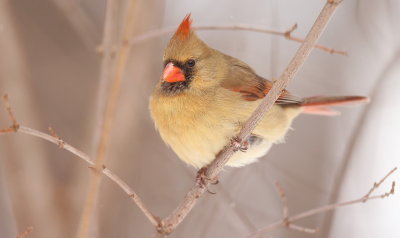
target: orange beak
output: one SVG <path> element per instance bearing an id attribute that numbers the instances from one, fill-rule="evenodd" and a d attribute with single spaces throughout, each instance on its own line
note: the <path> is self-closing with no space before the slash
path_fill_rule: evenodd
<path id="1" fill-rule="evenodd" d="M 162 79 L 163 77 L 163 81 L 169 82 L 169 83 L 185 81 L 185 77 L 182 71 L 179 67 L 173 66 L 175 65 L 171 62 L 167 64 L 164 69 Z"/>

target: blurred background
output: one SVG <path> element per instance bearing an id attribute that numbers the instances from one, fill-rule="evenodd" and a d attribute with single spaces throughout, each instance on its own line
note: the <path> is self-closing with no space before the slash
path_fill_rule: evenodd
<path id="1" fill-rule="evenodd" d="M 371 104 L 340 109 L 343 115 L 336 117 L 326 117 L 303 115 L 296 120 L 284 144 L 277 145 L 257 163 L 239 169 L 227 168 L 220 176 L 220 184 L 210 188 L 217 194 L 206 194 L 180 226 L 170 237 L 224 237 L 241 238 L 281 218 L 282 210 L 280 198 L 274 188 L 275 181 L 280 181 L 288 196 L 290 215 L 333 202 L 351 200 L 362 196 L 392 168 L 400 165 L 400 30 L 400 1 L 353 0 L 343 1 L 319 42 L 323 45 L 348 52 L 348 56 L 332 55 L 315 49 L 304 66 L 290 85 L 289 90 L 300 96 L 327 95 L 365 95 L 371 97 Z M 8 94 L 20 124 L 44 131 L 51 125 L 62 139 L 93 156 L 93 137 L 96 120 L 96 107 L 101 57 L 98 49 L 102 40 L 106 1 L 92 0 L 0 0 L 0 94 Z M 85 163 L 68 152 L 40 139 L 16 133 L 0 136 L 0 237 L 15 237 L 29 225 L 35 228 L 28 238 L 47 237 L 67 238 L 76 236 L 90 173 Z M 148 99 L 161 74 L 163 50 L 171 33 L 134 44 L 131 48 L 106 163 L 108 167 L 132 186 L 156 215 L 164 218 L 176 207 L 193 183 L 196 171 L 183 163 L 163 142 L 155 130 L 148 111 Z M 194 26 L 232 25 L 241 24 L 284 31 L 297 22 L 300 27 L 292 34 L 299 37 L 305 36 L 324 4 L 324 0 L 187 1 L 179 0 L 136 0 L 134 35 L 138 36 L 153 30 L 176 27 L 187 13 L 191 12 Z M 400 200 L 398 194 L 390 198 L 356 205 L 302 220 L 298 224 L 319 229 L 318 233 L 312 235 L 285 229 L 276 230 L 265 237 L 400 237 Z M 211 46 L 247 62 L 261 75 L 268 78 L 278 77 L 289 62 L 299 44 L 277 36 L 246 31 L 217 31 L 198 31 L 199 36 Z M 154 229 L 141 212 L 118 187 L 105 178 L 100 193 L 97 237 L 152 237 Z M 116 32 L 120 31 L 128 0 L 118 0 Z M 0 113 L 0 128 L 6 128 L 10 123 L 2 107 Z M 399 180 L 398 172 L 378 192 L 388 191 L 392 179 Z"/>

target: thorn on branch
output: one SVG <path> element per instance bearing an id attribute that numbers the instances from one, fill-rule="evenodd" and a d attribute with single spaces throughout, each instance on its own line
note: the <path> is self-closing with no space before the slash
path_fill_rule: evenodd
<path id="1" fill-rule="evenodd" d="M 6 93 L 3 97 L 3 103 L 6 110 L 8 114 L 11 121 L 12 121 L 12 125 L 8 128 L 4 129 L 0 129 L 0 133 L 6 133 L 17 132 L 20 126 L 16 119 L 16 118 L 12 110 L 11 106 L 9 102 L 9 98 L 7 94 Z"/>
<path id="2" fill-rule="evenodd" d="M 48 129 L 51 135 L 57 140 L 57 144 L 59 148 L 63 149 L 65 145 L 65 142 L 58 136 L 53 128 L 49 127 L 48 128 Z"/>

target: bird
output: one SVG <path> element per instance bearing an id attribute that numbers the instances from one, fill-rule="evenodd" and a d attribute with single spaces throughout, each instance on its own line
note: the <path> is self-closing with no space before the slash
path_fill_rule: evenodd
<path id="1" fill-rule="evenodd" d="M 165 48 L 163 57 L 164 67 L 163 72 L 150 97 L 149 106 L 151 116 L 162 139 L 177 155 L 184 162 L 196 168 L 204 168 L 214 160 L 219 152 L 234 139 L 245 123 L 272 87 L 272 82 L 258 75 L 249 65 L 238 59 L 223 53 L 209 46 L 197 36 L 191 25 L 192 21 L 190 13 L 183 20 Z M 369 98 L 361 96 L 319 96 L 303 98 L 294 95 L 284 89 L 275 103 L 244 142 L 246 148 L 238 151 L 227 161 L 226 165 L 232 167 L 241 167 L 255 162 L 269 151 L 272 145 L 284 142 L 286 133 L 291 129 L 291 125 L 294 119 L 301 114 L 333 115 L 337 113 L 330 106 L 367 102 Z"/>

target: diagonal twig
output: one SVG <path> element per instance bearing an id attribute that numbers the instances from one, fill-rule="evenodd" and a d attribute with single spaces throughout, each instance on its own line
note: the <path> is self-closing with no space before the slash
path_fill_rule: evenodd
<path id="1" fill-rule="evenodd" d="M 222 170 L 224 166 L 229 159 L 239 148 L 241 142 L 245 140 L 248 135 L 252 132 L 266 113 L 273 105 L 281 93 L 286 87 L 303 64 L 310 53 L 313 47 L 319 38 L 336 8 L 340 2 L 339 0 L 328 0 L 322 10 L 304 41 L 283 73 L 278 80 L 275 81 L 272 88 L 266 96 L 261 102 L 259 106 L 245 124 L 235 139 L 233 140 L 240 143 L 233 143 L 226 145 L 224 149 L 220 152 L 214 161 L 210 164 L 205 172 L 205 176 L 213 180 Z M 209 181 L 202 182 L 197 180 L 196 182 L 186 195 L 184 199 L 172 213 L 161 221 L 160 225 L 157 229 L 158 233 L 169 234 L 174 231 L 177 226 L 182 222 L 195 205 L 197 201 L 206 190 L 209 185 Z"/>
<path id="2" fill-rule="evenodd" d="M 388 197 L 395 193 L 395 181 L 392 182 L 391 187 L 389 191 L 378 195 L 371 196 L 374 191 L 391 175 L 398 169 L 395 167 L 384 176 L 378 183 L 374 183 L 370 190 L 363 196 L 357 199 L 344 202 L 331 204 L 312 209 L 289 217 L 277 221 L 261 229 L 255 233 L 246 238 L 255 238 L 261 235 L 271 231 L 280 227 L 287 226 L 288 223 L 291 224 L 296 221 L 318 214 L 323 213 L 342 207 L 359 203 L 364 203 L 368 201 L 376 199 L 380 199 Z M 291 229 L 297 230 L 310 233 L 310 232 L 315 233 L 313 229 L 306 228 L 295 226 L 297 225 L 292 225 Z"/>
<path id="3" fill-rule="evenodd" d="M 85 153 L 62 140 L 55 132 L 52 128 L 51 130 L 50 128 L 51 134 L 48 134 L 25 126 L 21 125 L 15 130 L 8 131 L 4 130 L 0 130 L 0 134 L 13 133 L 19 133 L 28 135 L 42 139 L 57 145 L 62 149 L 68 151 L 84 161 L 89 164 L 89 168 L 93 168 L 95 164 L 91 158 Z M 156 227 L 159 223 L 159 219 L 151 213 L 142 200 L 131 187 L 127 184 L 112 171 L 104 166 L 101 168 L 101 172 L 124 191 L 129 197 L 139 208 L 152 224 Z M 8 112 L 12 112 L 8 98 L 9 97 L 3 97 L 4 105 Z M 9 113 L 9 116 L 12 121 L 18 125 L 19 125 L 15 117 L 12 113 Z M 62 141 L 62 147 L 60 145 Z"/>

